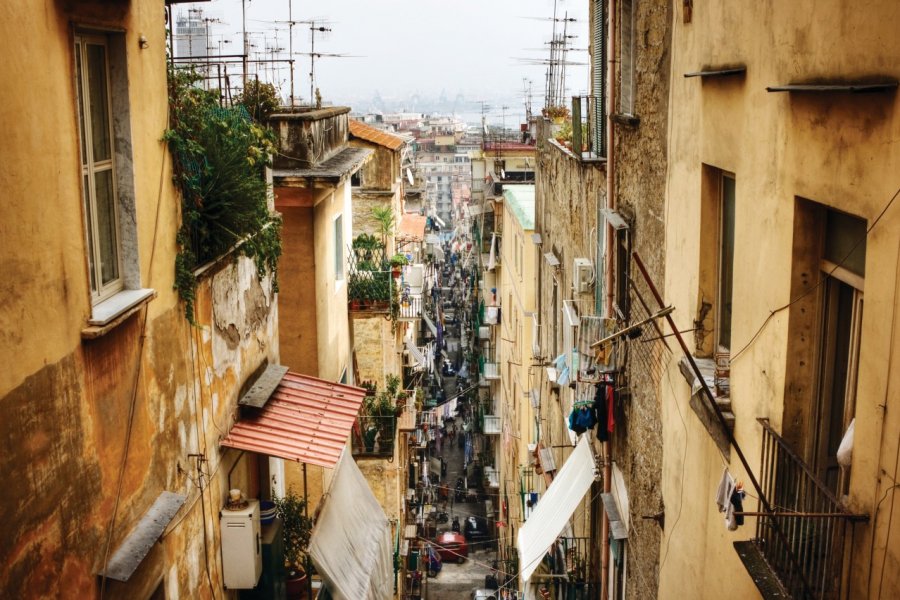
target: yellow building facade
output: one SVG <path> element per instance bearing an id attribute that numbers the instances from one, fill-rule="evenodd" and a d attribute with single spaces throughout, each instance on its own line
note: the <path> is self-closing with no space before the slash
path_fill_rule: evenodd
<path id="1" fill-rule="evenodd" d="M 545 487 L 541 478 L 533 475 L 533 461 L 534 446 L 537 442 L 537 425 L 532 404 L 532 391 L 540 374 L 534 366 L 533 338 L 535 315 L 536 256 L 537 250 L 532 237 L 534 230 L 534 185 L 506 185 L 501 205 L 502 237 L 499 245 L 501 258 L 497 280 L 497 297 L 500 310 L 498 345 L 498 360 L 501 377 L 499 383 L 499 395 L 494 399 L 495 412 L 501 419 L 500 442 L 495 446 L 499 457 L 499 467 L 508 502 L 507 530 L 502 534 L 513 540 L 531 508 L 531 492 L 540 494 Z"/>
<path id="2" fill-rule="evenodd" d="M 895 324 L 898 307 L 900 211 L 893 201 L 897 190 L 898 110 L 896 57 L 900 46 L 892 30 L 900 9 L 894 2 L 871 2 L 864 11 L 847 3 L 830 4 L 766 2 L 743 6 L 720 2 L 674 8 L 666 220 L 665 301 L 675 307 L 674 321 L 701 367 L 726 419 L 720 422 L 702 392 L 694 398 L 679 369 L 680 351 L 674 354 L 661 387 L 664 455 L 662 488 L 667 518 L 660 550 L 660 598 L 759 598 L 782 586 L 794 597 L 889 598 L 900 594 L 900 537 L 890 515 L 900 507 L 896 484 L 900 425 L 897 389 L 900 374 L 893 351 L 899 335 Z M 748 515 L 736 531 L 728 530 L 714 500 L 724 469 L 745 486 L 744 512 L 773 512 L 779 516 Z M 851 458 L 838 454 L 851 423 L 855 430 Z M 693 375 L 682 360 L 681 371 Z"/>
<path id="3" fill-rule="evenodd" d="M 16 86 L 3 86 L 0 123 L 6 135 L 0 174 L 5 196 L 0 227 L 0 259 L 9 282 L 2 291 L 0 403 L 6 413 L 0 426 L 5 443 L 0 472 L 12 491 L 2 503 L 0 588 L 6 597 L 223 597 L 218 511 L 232 486 L 252 497 L 258 497 L 260 474 L 268 461 L 218 447 L 234 419 L 242 388 L 266 363 L 279 363 L 277 298 L 269 275 L 259 278 L 253 261 L 229 255 L 196 270 L 195 327 L 186 321 L 184 305 L 173 288 L 182 199 L 172 182 L 172 159 L 162 137 L 169 124 L 166 88 L 166 44 L 162 3 L 134 0 L 130 2 L 14 2 L 0 27 L 7 56 L 0 73 Z M 163 530 L 129 573 L 111 572 L 118 551 L 159 500 L 166 504 Z"/>

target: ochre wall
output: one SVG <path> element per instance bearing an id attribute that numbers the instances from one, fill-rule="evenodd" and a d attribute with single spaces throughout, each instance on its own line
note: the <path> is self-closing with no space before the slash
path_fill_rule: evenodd
<path id="1" fill-rule="evenodd" d="M 317 262 L 314 250 L 313 207 L 288 207 L 280 204 L 281 189 L 276 189 L 276 209 L 283 214 L 283 254 L 280 262 L 279 283 L 279 299 L 283 308 L 279 321 L 281 341 L 281 356 L 284 364 L 297 373 L 318 376 L 317 319 L 316 289 L 308 283 L 314 281 Z"/>
<path id="2" fill-rule="evenodd" d="M 263 361 L 278 362 L 277 312 L 269 280 L 258 281 L 251 261 L 229 258 L 200 277 L 196 307 L 197 328 L 188 325 L 172 285 L 180 201 L 172 184 L 171 159 L 161 138 L 167 124 L 165 39 L 159 2 L 46 2 L 13 2 L 0 26 L 0 33 L 8 42 L 0 76 L 18 85 L 2 87 L 0 121 L 5 137 L 0 179 L 7 200 L 0 206 L 0 250 L 4 275 L 0 319 L 0 401 L 0 436 L 6 441 L 0 462 L 0 475 L 12 488 L 0 508 L 0 587 L 8 597 L 97 597 L 108 542 L 111 555 L 162 490 L 186 494 L 187 502 L 127 584 L 107 581 L 105 597 L 147 597 L 161 582 L 170 597 L 222 597 L 217 514 L 236 453 L 220 451 L 218 441 L 233 421 L 238 390 Z M 83 223 L 75 91 L 73 26 L 123 30 L 127 73 L 140 274 L 143 286 L 156 289 L 156 297 L 101 337 L 91 340 L 80 337 L 91 313 Z M 252 468 L 238 467 L 231 483 L 251 490 Z M 203 496 L 198 492 L 196 462 L 188 454 L 204 454 Z M 147 49 L 139 48 L 138 36 L 146 36 Z M 112 537 L 108 523 L 117 505 Z"/>
<path id="3" fill-rule="evenodd" d="M 795 365 L 787 350 L 789 310 L 771 313 L 791 300 L 791 268 L 796 198 L 806 198 L 867 219 L 870 227 L 896 190 L 900 132 L 895 115 L 900 105 L 896 94 L 826 94 L 766 93 L 766 86 L 824 80 L 847 82 L 877 76 L 897 78 L 900 47 L 893 25 L 900 17 L 900 5 L 890 1 L 869 2 L 864 10 L 850 3 L 780 2 L 769 0 L 752 6 L 716 1 L 694 9 L 692 22 L 683 24 L 680 5 L 673 16 L 673 58 L 669 123 L 671 136 L 666 215 L 666 295 L 679 329 L 691 329 L 698 312 L 701 176 L 704 164 L 736 174 L 736 239 L 732 344 L 734 350 L 750 344 L 731 366 L 731 391 L 736 436 L 754 471 L 759 474 L 761 429 L 755 418 L 765 417 L 781 432 L 786 375 Z M 899 337 L 896 328 L 899 213 L 892 206 L 867 237 L 865 295 L 856 405 L 855 441 L 848 507 L 870 515 L 872 522 L 856 526 L 848 598 L 892 597 L 900 593 L 900 541 L 888 515 L 900 507 L 894 487 L 900 421 L 896 391 L 900 374 L 890 352 Z M 756 598 L 759 594 L 730 544 L 753 537 L 754 520 L 734 533 L 726 531 L 712 501 L 724 461 L 688 405 L 688 388 L 672 363 L 662 388 L 664 456 L 662 489 L 667 507 L 659 590 L 664 598 Z M 702 81 L 681 76 L 703 66 L 746 64 L 746 75 Z M 749 490 L 749 480 L 732 451 L 729 469 Z M 679 519 L 677 527 L 669 527 L 670 517 Z"/>

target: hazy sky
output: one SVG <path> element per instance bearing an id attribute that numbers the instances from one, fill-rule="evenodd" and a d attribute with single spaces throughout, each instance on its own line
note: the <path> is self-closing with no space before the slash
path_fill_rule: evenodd
<path id="1" fill-rule="evenodd" d="M 328 0 L 317 2 L 293 0 L 293 20 L 323 19 L 331 32 L 316 34 L 316 52 L 351 54 L 357 58 L 322 58 L 316 60 L 316 79 L 324 99 L 339 102 L 368 97 L 378 90 L 383 97 L 405 97 L 415 92 L 428 97 L 444 92 L 451 100 L 460 92 L 470 100 L 501 97 L 523 98 L 523 77 L 532 81 L 534 107 L 542 106 L 546 66 L 524 65 L 520 59 L 546 59 L 549 55 L 547 43 L 551 37 L 554 0 Z M 279 29 L 277 47 L 288 48 L 287 24 L 272 21 L 287 21 L 288 0 L 246 0 L 247 27 L 259 49 L 265 34 L 268 47 L 275 47 L 275 29 Z M 240 53 L 241 0 L 214 0 L 206 3 L 178 5 L 175 15 L 192 7 L 202 8 L 205 17 L 220 18 L 224 23 L 211 25 L 212 31 L 233 40 L 223 47 L 226 53 Z M 566 13 L 580 22 L 568 24 L 573 48 L 588 48 L 588 0 L 557 0 L 557 17 Z M 295 92 L 304 99 L 309 97 L 309 56 L 296 56 Z M 567 73 L 567 97 L 587 90 L 587 66 L 570 66 Z M 299 24 L 294 27 L 294 52 L 310 52 L 310 26 Z M 588 62 L 587 51 L 573 51 L 569 55 L 571 61 Z M 283 82 L 286 96 L 288 73 L 286 68 L 275 76 Z M 214 35 L 210 45 L 215 47 L 220 36 Z"/>

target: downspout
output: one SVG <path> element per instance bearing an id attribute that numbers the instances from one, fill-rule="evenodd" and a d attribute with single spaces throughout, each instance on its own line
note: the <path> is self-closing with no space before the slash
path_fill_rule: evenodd
<path id="1" fill-rule="evenodd" d="M 606 201 L 607 208 L 613 211 L 616 207 L 615 192 L 615 123 L 611 117 L 615 109 L 616 89 L 616 23 L 617 11 L 616 0 L 609 0 L 608 17 L 607 86 L 607 108 L 605 117 L 607 121 Z M 607 318 L 614 315 L 613 301 L 615 252 L 615 231 L 607 224 L 606 241 L 606 300 L 605 311 Z M 608 515 L 604 507 L 601 531 L 602 542 L 601 565 L 601 600 L 607 600 L 608 596 L 610 561 L 610 545 L 609 541 L 610 527 Z M 605 453 L 603 469 L 603 489 L 606 494 L 611 493 L 611 446 L 610 441 L 603 442 Z M 597 18 L 603 18 L 601 13 Z"/>

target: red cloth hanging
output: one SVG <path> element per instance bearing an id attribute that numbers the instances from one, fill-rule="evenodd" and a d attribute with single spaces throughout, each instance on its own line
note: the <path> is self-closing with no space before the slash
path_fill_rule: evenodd
<path id="1" fill-rule="evenodd" d="M 607 399 L 606 397 L 607 405 L 607 428 L 608 432 L 613 433 L 615 423 L 614 414 L 614 386 L 610 383 L 607 387 Z"/>

